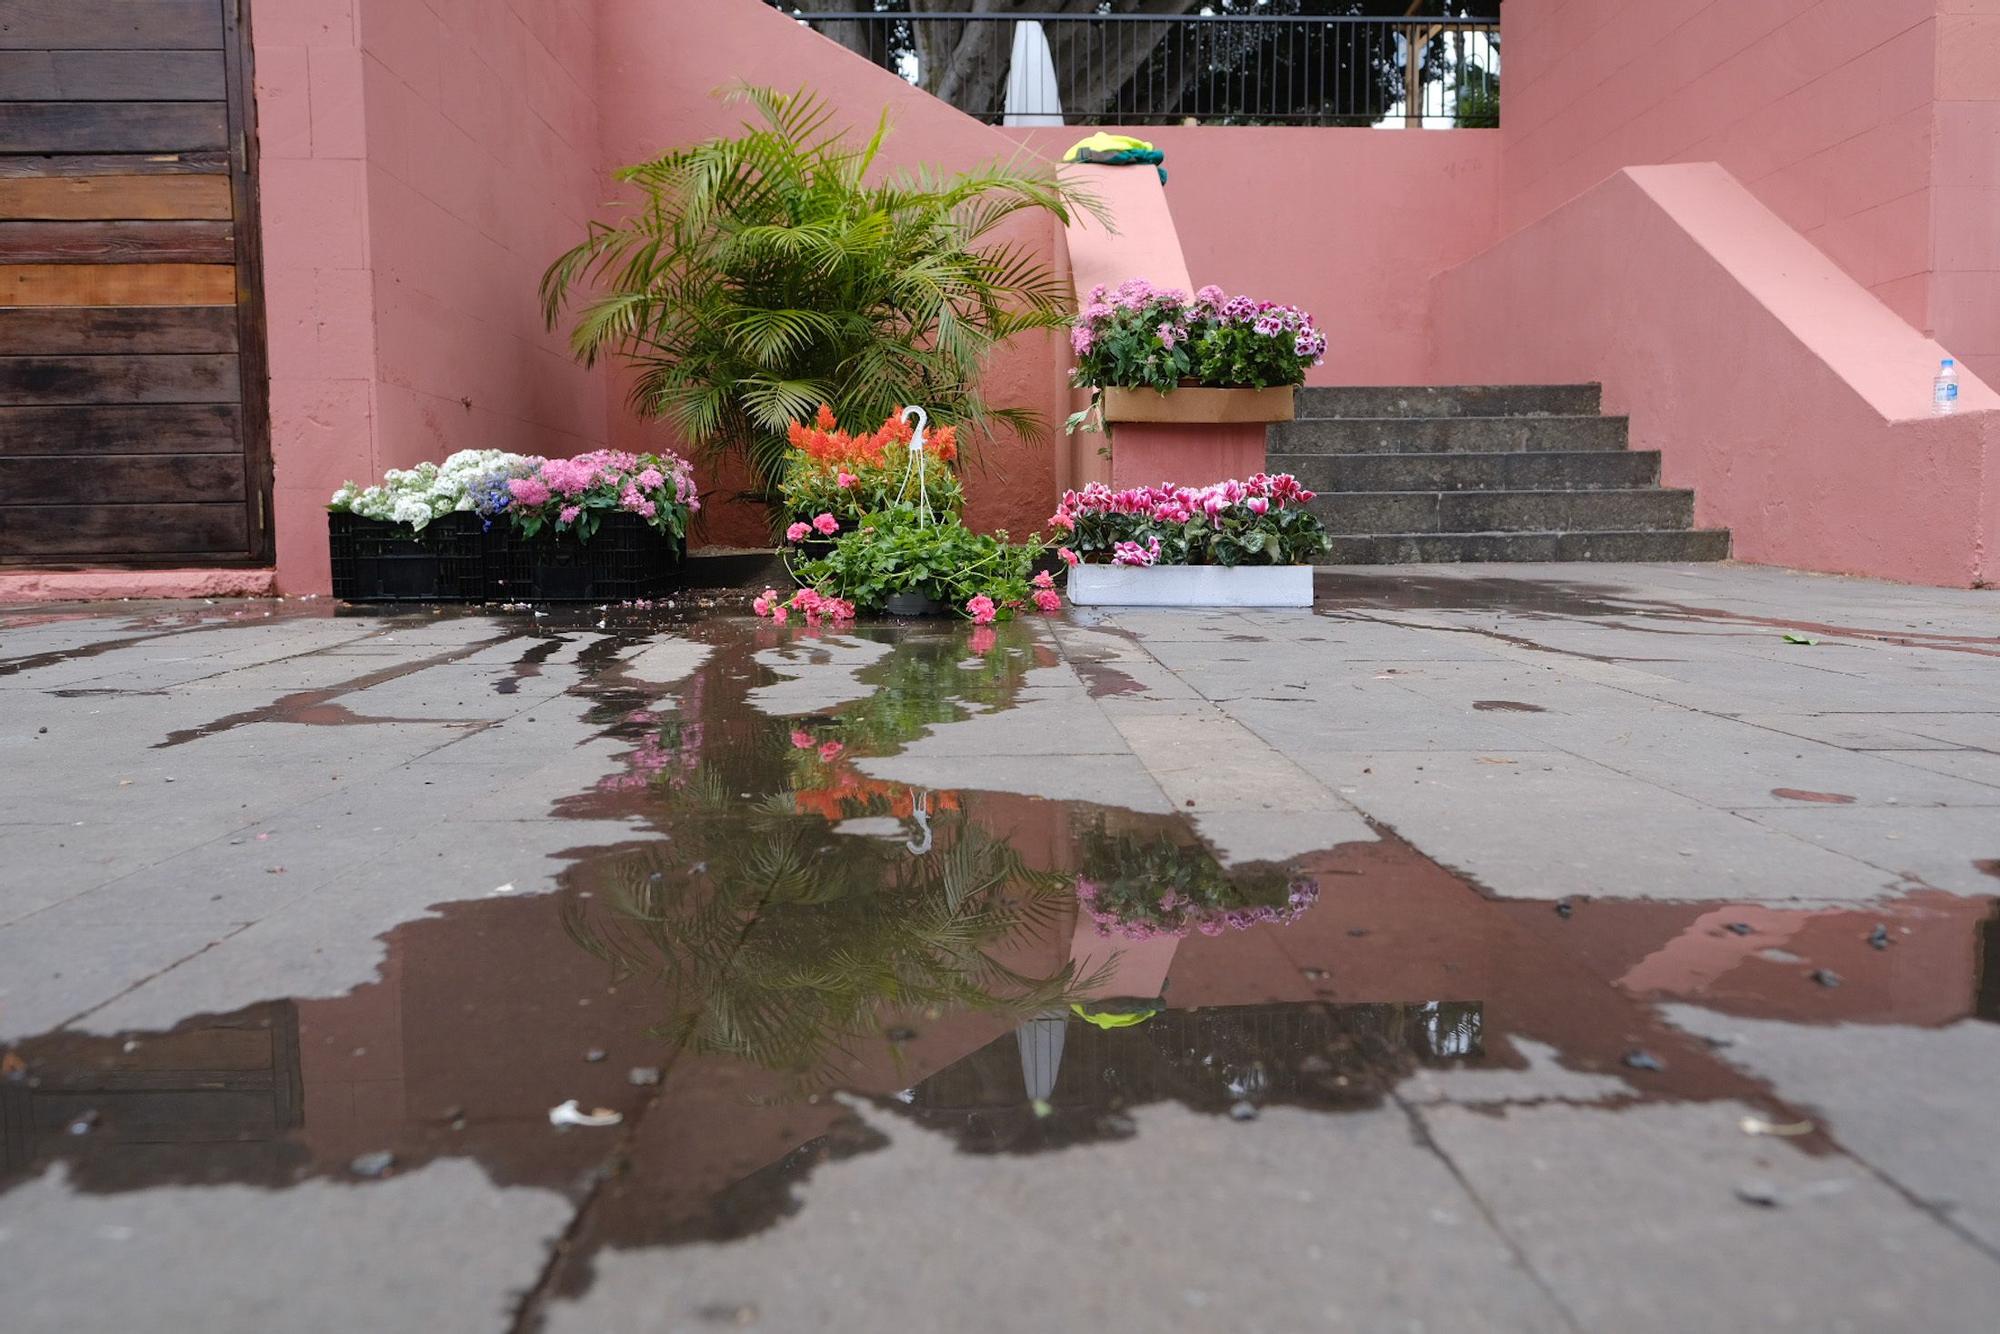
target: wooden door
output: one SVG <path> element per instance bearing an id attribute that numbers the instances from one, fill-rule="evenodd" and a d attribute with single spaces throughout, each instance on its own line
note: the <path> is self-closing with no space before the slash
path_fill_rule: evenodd
<path id="1" fill-rule="evenodd" d="M 243 564 L 270 561 L 267 393 L 255 197 L 255 147 L 246 0 L 0 0 L 0 566 Z"/>

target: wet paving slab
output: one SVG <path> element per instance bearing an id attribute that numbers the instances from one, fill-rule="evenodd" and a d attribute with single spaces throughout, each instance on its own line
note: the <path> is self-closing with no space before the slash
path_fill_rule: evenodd
<path id="1" fill-rule="evenodd" d="M 1823 893 L 1681 897 L 1629 883 L 1584 894 L 1489 882 L 1436 851 L 1431 812 L 1404 824 L 1226 691 L 1189 684 L 1264 642 L 1335 636 L 1365 592 L 1312 618 L 1190 617 L 1156 640 L 1149 616 L 979 627 L 893 623 L 813 636 L 712 609 L 377 618 L 285 611 L 340 668 L 302 691 L 222 684 L 291 658 L 237 653 L 227 607 L 162 626 L 119 617 L 100 633 L 217 632 L 216 673 L 153 688 L 148 672 L 185 673 L 188 645 L 75 643 L 0 655 L 19 683 L 92 664 L 105 696 L 45 692 L 55 727 L 115 703 L 118 763 L 181 766 L 171 800 L 196 813 L 238 764 L 260 778 L 388 746 L 398 762 L 193 847 L 187 872 L 143 867 L 0 927 L 29 932 L 40 963 L 104 973 L 98 1000 L 41 1031 L 12 1028 L 0 1060 L 0 1253 L 20 1268 L 26 1328 L 128 1328 L 137 1311 L 224 1328 L 870 1328 L 910 1315 L 956 1328 L 1569 1328 L 1986 1329 L 2000 1290 L 2000 1193 L 1979 1139 L 2000 1090 L 2000 878 L 1968 861 L 1986 893 L 1883 878 L 1863 861 Z M 1323 717 L 1365 697 L 1392 728 L 1408 682 L 1341 668 L 1337 641 L 1286 660 Z M 386 843 L 453 804 L 447 845 L 362 855 L 358 824 L 296 815 L 332 801 Z M 1470 788 L 1454 800 L 1548 826 L 1591 816 Z M 144 1298 L 86 1300 L 85 1276 L 114 1264 L 147 1277 Z M 1463 716 L 1535 725 L 1516 693 L 1488 692 Z M 258 878 L 310 884 L 276 910 L 239 903 Z M 0 967 L 0 1021 L 34 1001 Z M 115 963 L 164 935 L 172 963 Z M 1572 596 L 1545 588 L 1510 635 Z M 213 925 L 191 912 L 201 886 L 223 899 Z M 1217 658 L 1176 661 L 1177 645 L 1207 641 Z M 341 940 L 386 916 L 360 953 Z M 1084 796 L 1060 772 L 1098 773 Z"/>

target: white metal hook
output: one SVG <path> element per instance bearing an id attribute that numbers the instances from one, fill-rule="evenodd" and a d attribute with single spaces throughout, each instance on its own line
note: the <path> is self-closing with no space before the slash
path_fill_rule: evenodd
<path id="1" fill-rule="evenodd" d="M 927 807 L 927 793 L 918 790 L 913 792 L 913 805 L 912 816 L 921 833 L 921 838 L 912 838 L 906 841 L 906 846 L 913 855 L 921 856 L 926 854 L 931 850 L 933 839 Z"/>
<path id="2" fill-rule="evenodd" d="M 927 476 L 923 460 L 923 453 L 927 438 L 928 414 L 922 406 L 910 405 L 901 412 L 900 418 L 908 423 L 914 415 L 914 429 L 909 448 L 909 461 L 903 481 L 898 493 L 898 501 L 908 492 L 911 473 L 916 475 L 918 526 L 927 526 L 932 518 L 927 493 Z"/>

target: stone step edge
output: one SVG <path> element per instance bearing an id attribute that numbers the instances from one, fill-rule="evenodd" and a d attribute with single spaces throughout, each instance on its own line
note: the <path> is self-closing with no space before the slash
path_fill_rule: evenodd
<path id="1" fill-rule="evenodd" d="M 1431 423 L 1444 422 L 1459 423 L 1498 422 L 1517 423 L 1525 421 L 1544 422 L 1573 422 L 1594 421 L 1631 422 L 1628 414 L 1545 413 L 1533 412 L 1509 414 L 1470 414 L 1446 416 L 1380 415 L 1352 415 L 1318 416 L 1300 413 L 1288 422 L 1273 423 L 1278 429 L 1297 423 L 1353 422 L 1358 423 Z"/>
<path id="2" fill-rule="evenodd" d="M 1478 488 L 1449 490 L 1427 489 L 1398 491 L 1384 490 L 1356 491 L 1314 491 L 1317 498 L 1336 496 L 1367 496 L 1377 498 L 1416 497 L 1434 497 L 1476 495 L 1488 497 L 1535 496 L 1567 496 L 1581 494 L 1596 496 L 1652 495 L 1661 494 L 1693 496 L 1693 489 L 1650 485 L 1639 487 L 1615 487 L 1595 488 L 1582 493 L 1572 489 L 1540 488 Z"/>

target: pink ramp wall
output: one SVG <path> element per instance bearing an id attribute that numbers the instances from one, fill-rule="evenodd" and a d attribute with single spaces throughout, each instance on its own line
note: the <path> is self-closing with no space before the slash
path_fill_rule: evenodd
<path id="1" fill-rule="evenodd" d="M 596 0 L 553 0 L 511 5 L 498 0 L 258 0 L 253 14 L 271 360 L 279 583 L 286 593 L 327 588 L 323 503 L 336 484 L 471 446 L 558 453 L 593 448 L 606 440 L 605 375 L 583 371 L 541 324 L 533 290 L 541 269 L 578 232 L 599 194 L 594 76 Z"/>
<path id="2" fill-rule="evenodd" d="M 835 106 L 837 121 L 860 134 L 871 132 L 886 106 L 893 128 L 880 162 L 883 173 L 924 166 L 950 172 L 1022 156 L 1017 144 L 755 0 L 598 0 L 598 95 L 602 160 L 609 167 L 642 161 L 674 146 L 737 131 L 747 112 L 714 95 L 733 82 L 747 80 L 786 90 L 809 87 Z M 1055 446 L 1047 439 L 1035 444 L 1004 437 L 977 442 L 967 472 L 967 522 L 983 528 L 1003 527 L 1021 537 L 1041 526 L 1055 496 Z M 1056 437 L 1069 408 L 1063 377 L 1068 345 L 1056 333 L 1013 339 L 992 358 L 982 387 L 991 401 L 1033 408 Z M 718 542 L 768 542 L 767 518 L 760 506 L 712 505 L 705 537 Z M 1015 238 L 1049 264 L 1061 263 L 1057 228 L 1050 218 L 1025 219 Z M 673 442 L 667 428 L 634 420 L 620 402 L 612 417 L 614 439 L 631 448 L 642 442 Z M 725 488 L 744 479 L 722 477 Z"/>
<path id="3" fill-rule="evenodd" d="M 1512 0 L 1504 7 L 1503 224 L 1511 232 L 1626 166 L 1715 160 L 1730 171 L 1775 213 L 1920 332 L 1930 333 L 1989 380 L 2000 375 L 2000 100 L 2000 9 L 1985 0 Z"/>
<path id="4" fill-rule="evenodd" d="M 1698 164 L 1624 170 L 1434 282 L 1433 305 L 1440 312 L 1480 310 L 1481 320 L 1438 323 L 1433 368 L 1440 383 L 1602 379 L 1608 411 L 1631 414 L 1635 448 L 1661 449 L 1666 484 L 1695 487 L 1700 525 L 1730 527 L 1736 556 L 1746 561 L 1962 586 L 1995 579 L 2000 567 L 2000 397 L 1976 378 L 1963 382 L 1958 416 L 1932 418 L 1927 388 L 1941 352 L 1798 235 L 1719 166 Z"/>
<path id="5" fill-rule="evenodd" d="M 1192 282 L 1303 306 L 1317 315 L 1331 340 L 1326 364 L 1308 378 L 1317 384 L 1405 384 L 1422 382 L 1428 358 L 1425 296 L 1428 279 L 1490 245 L 1498 236 L 1501 135 L 1493 131 L 1418 132 L 1312 128 L 1168 126 L 1117 130 L 1151 141 L 1166 154 L 1166 197 Z M 1003 130 L 1053 159 L 1091 131 L 1077 126 Z"/>

